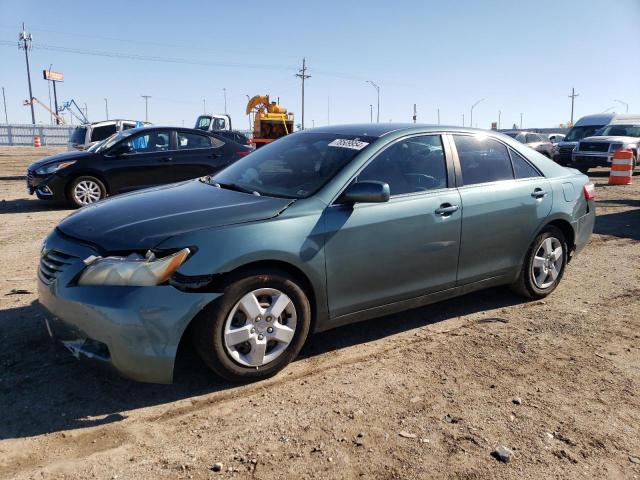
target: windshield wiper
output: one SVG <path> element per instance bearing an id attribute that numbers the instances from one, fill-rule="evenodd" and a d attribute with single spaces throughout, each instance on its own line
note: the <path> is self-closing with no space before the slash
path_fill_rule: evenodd
<path id="1" fill-rule="evenodd" d="M 209 177 L 205 182 L 216 187 L 250 194 L 257 196 L 261 195 L 259 192 L 235 183 L 224 183 L 216 182 L 213 178 Z"/>

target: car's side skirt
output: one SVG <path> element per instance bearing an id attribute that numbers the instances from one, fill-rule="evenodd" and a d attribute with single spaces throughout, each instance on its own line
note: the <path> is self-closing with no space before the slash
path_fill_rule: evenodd
<path id="1" fill-rule="evenodd" d="M 424 306 L 476 291 L 495 286 L 508 284 L 514 281 L 513 275 L 509 274 L 492 277 L 467 284 L 413 298 L 392 303 L 372 308 L 351 313 L 330 319 L 318 325 L 316 332 L 327 330 L 345 325 L 388 315 Z"/>

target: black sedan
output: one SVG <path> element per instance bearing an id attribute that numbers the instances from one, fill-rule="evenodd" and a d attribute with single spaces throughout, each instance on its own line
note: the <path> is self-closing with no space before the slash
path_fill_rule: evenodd
<path id="1" fill-rule="evenodd" d="M 28 166 L 27 185 L 30 194 L 35 194 L 40 199 L 70 202 L 78 207 L 90 204 L 106 197 L 138 189 L 182 181 L 215 173 L 251 152 L 251 148 L 215 134 L 187 128 L 163 127 L 143 127 L 120 132 L 85 151 L 64 153 L 47 157 Z"/>

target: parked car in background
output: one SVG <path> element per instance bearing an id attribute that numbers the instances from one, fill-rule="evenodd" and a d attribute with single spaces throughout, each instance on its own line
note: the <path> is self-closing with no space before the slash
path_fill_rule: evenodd
<path id="1" fill-rule="evenodd" d="M 151 124 L 147 122 L 143 122 L 132 120 L 106 120 L 106 121 L 84 124 L 76 127 L 72 132 L 68 141 L 67 148 L 69 151 L 80 150 L 85 150 L 105 139 L 118 132 Z"/>
<path id="2" fill-rule="evenodd" d="M 88 357 L 138 381 L 171 383 L 177 348 L 187 330 L 204 360 L 216 374 L 233 381 L 257 380 L 276 374 L 296 357 L 310 333 L 417 307 L 492 286 L 509 285 L 523 297 L 540 299 L 550 294 L 559 283 L 570 259 L 585 246 L 593 230 L 595 215 L 593 187 L 586 176 L 558 164 L 507 136 L 473 129 L 381 123 L 317 128 L 291 134 L 260 148 L 211 177 L 136 192 L 88 206 L 63 220 L 44 241 L 38 276 L 39 301 L 52 315 L 45 317 L 50 331 L 80 358 Z"/>
<path id="3" fill-rule="evenodd" d="M 29 165 L 27 173 L 27 184 L 30 195 L 35 193 L 39 199 L 70 202 L 79 207 L 96 202 L 106 197 L 142 188 L 185 180 L 212 174 L 251 152 L 250 148 L 199 130 L 169 127 L 145 127 L 122 130 L 85 151 L 74 151 L 46 157 Z"/>
<path id="4" fill-rule="evenodd" d="M 566 136 L 565 134 L 555 133 L 550 133 L 552 134 L 547 134 L 547 136 L 549 140 L 552 144 L 555 144 L 561 141 L 563 141 Z"/>
<path id="5" fill-rule="evenodd" d="M 198 117 L 194 128 L 206 131 L 228 131 L 232 130 L 231 123 L 231 119 L 229 115 L 225 114 L 205 114 Z"/>
<path id="6" fill-rule="evenodd" d="M 526 145 L 551 159 L 553 157 L 554 147 L 547 137 L 543 134 L 525 131 L 505 131 L 503 133 Z"/>
<path id="7" fill-rule="evenodd" d="M 607 167 L 611 165 L 614 153 L 620 149 L 630 149 L 634 155 L 633 169 L 637 166 L 640 147 L 640 115 L 624 114 L 617 114 L 608 125 L 599 130 L 592 136 L 581 139 L 577 146 L 572 152 L 572 159 L 571 166 L 586 173 L 591 167 Z"/>
<path id="8" fill-rule="evenodd" d="M 235 131 L 231 131 L 222 130 L 218 131 L 211 131 L 211 133 L 216 135 L 220 137 L 229 139 L 237 143 L 254 148 L 255 148 L 250 139 L 250 138 L 241 132 Z"/>
<path id="9" fill-rule="evenodd" d="M 561 165 L 569 165 L 572 160 L 572 154 L 573 150 L 577 145 L 579 140 L 586 137 L 594 135 L 597 131 L 611 122 L 616 114 L 596 114 L 582 117 L 577 121 L 567 134 L 563 140 L 556 144 L 555 153 L 553 159 Z"/>

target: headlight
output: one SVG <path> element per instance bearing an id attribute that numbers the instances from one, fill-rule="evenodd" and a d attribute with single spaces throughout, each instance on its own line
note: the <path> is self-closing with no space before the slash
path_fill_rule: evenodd
<path id="1" fill-rule="evenodd" d="M 609 152 L 614 152 L 624 147 L 623 146 L 622 144 L 611 144 L 609 148 Z"/>
<path id="2" fill-rule="evenodd" d="M 90 257 L 84 260 L 87 266 L 82 273 L 78 281 L 79 285 L 141 286 L 154 286 L 165 282 L 186 259 L 191 251 L 187 247 L 173 254 L 159 259 L 149 251 L 145 257 L 137 254 L 132 254 L 126 257 Z"/>
<path id="3" fill-rule="evenodd" d="M 50 174 L 67 167 L 75 163 L 75 161 L 66 161 L 64 162 L 54 163 L 43 166 L 36 170 L 36 173 L 41 175 Z"/>

